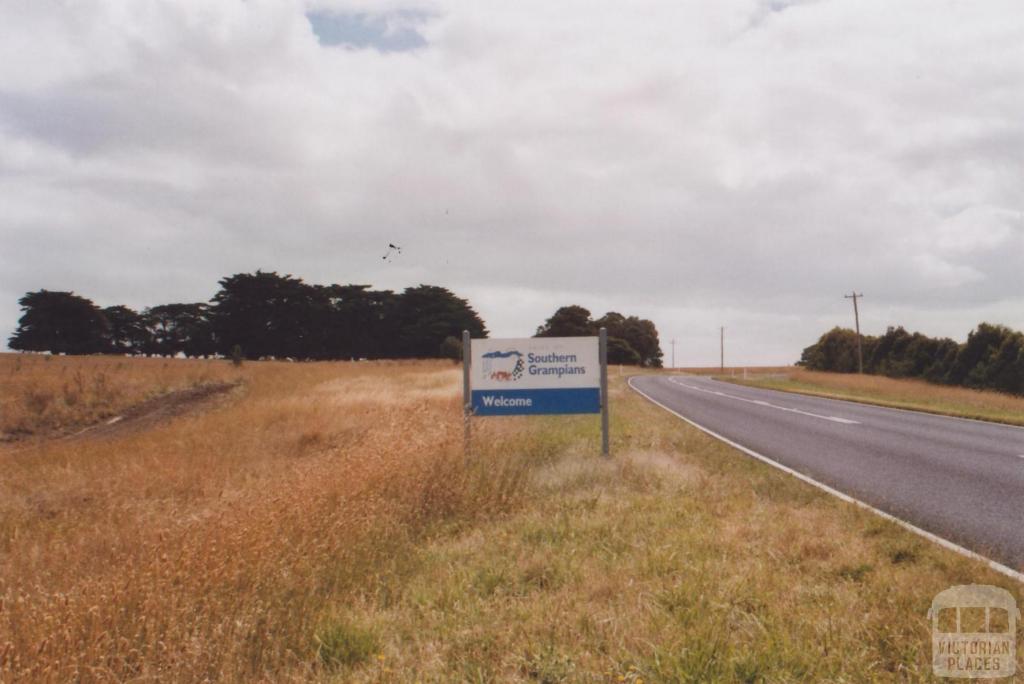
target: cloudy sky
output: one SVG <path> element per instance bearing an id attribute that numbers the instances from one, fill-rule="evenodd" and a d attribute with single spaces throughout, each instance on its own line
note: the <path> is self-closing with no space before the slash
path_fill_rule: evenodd
<path id="1" fill-rule="evenodd" d="M 487 0 L 0 0 L 0 335 L 5 340 L 18 323 L 17 297 L 35 289 L 72 290 L 106 306 L 207 300 L 222 276 L 258 268 L 293 274 L 315 283 L 367 283 L 392 290 L 421 283 L 444 285 L 471 300 L 495 336 L 528 336 L 557 306 L 578 302 L 599 315 L 610 309 L 655 320 L 668 358 L 675 337 L 677 365 L 711 365 L 718 361 L 718 326 L 726 326 L 728 364 L 791 363 L 824 329 L 853 323 L 846 291 L 863 290 L 862 325 L 871 334 L 893 324 L 960 339 L 981 319 L 1024 328 L 1024 9 L 1018 0 L 686 0 L 494 2 Z M 382 261 L 389 241 L 403 246 L 402 254 Z"/>

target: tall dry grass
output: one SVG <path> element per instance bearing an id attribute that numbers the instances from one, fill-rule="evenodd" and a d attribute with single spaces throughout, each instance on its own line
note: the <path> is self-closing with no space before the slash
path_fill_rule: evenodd
<path id="1" fill-rule="evenodd" d="M 107 356 L 72 357 L 0 353 L 0 439 L 72 429 L 112 417 L 129 407 L 151 397 L 171 391 L 200 385 L 235 381 L 241 372 L 223 361 L 207 361 Z"/>
<path id="2" fill-rule="evenodd" d="M 1001 586 L 1020 599 L 1021 584 L 734 450 L 641 398 L 614 375 L 611 381 L 613 459 L 597 457 L 596 421 L 590 416 L 554 418 L 545 428 L 558 456 L 532 472 L 533 485 L 522 507 L 418 547 L 414 571 L 397 582 L 389 601 L 358 604 L 346 619 L 377 637 L 383 658 L 344 669 L 338 681 L 429 682 L 624 682 L 631 683 L 729 682 L 837 682 L 862 684 L 939 681 L 931 673 L 931 634 L 928 612 L 933 596 L 952 585 L 977 583 Z M 1024 626 L 1018 625 L 1018 642 L 1024 644 Z"/>
<path id="3" fill-rule="evenodd" d="M 329 677 L 333 667 L 366 659 L 374 647 L 372 638 L 344 627 L 347 607 L 369 600 L 379 601 L 410 558 L 402 549 L 443 525 L 467 521 L 512 507 L 521 492 L 528 463 L 500 431 L 511 423 L 486 426 L 476 439 L 481 451 L 470 464 L 463 459 L 458 373 L 444 364 L 316 364 L 249 363 L 243 396 L 203 414 L 177 419 L 155 429 L 106 441 L 52 442 L 0 453 L 4 462 L 0 490 L 0 681 L 272 681 Z"/>
<path id="4" fill-rule="evenodd" d="M 820 372 L 794 368 L 781 375 L 772 375 L 760 378 L 749 377 L 748 383 L 763 387 L 859 401 L 900 408 L 928 411 L 940 414 L 997 421 L 1024 425 L 1024 398 L 994 391 L 939 385 L 916 379 L 896 379 L 883 376 Z"/>

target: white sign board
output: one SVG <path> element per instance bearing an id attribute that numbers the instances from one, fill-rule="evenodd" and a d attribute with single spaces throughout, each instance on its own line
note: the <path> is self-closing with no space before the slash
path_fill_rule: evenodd
<path id="1" fill-rule="evenodd" d="M 601 413 L 601 363 L 598 337 L 569 337 L 562 338 L 474 339 L 471 345 L 470 377 L 472 410 L 474 415 L 555 414 L 570 413 Z"/>

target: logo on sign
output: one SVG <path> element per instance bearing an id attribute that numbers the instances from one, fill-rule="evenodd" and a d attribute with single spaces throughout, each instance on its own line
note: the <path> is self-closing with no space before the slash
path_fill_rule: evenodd
<path id="1" fill-rule="evenodd" d="M 516 350 L 496 351 L 483 354 L 482 372 L 484 378 L 496 381 L 511 382 L 518 380 L 522 377 L 525 370 L 525 365 L 523 354 Z"/>

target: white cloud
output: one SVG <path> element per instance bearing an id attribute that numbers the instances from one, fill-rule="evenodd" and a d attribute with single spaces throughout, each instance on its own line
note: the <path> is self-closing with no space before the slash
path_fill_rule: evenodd
<path id="1" fill-rule="evenodd" d="M 1021 287 L 1024 114 L 1024 20 L 1014 0 L 979 4 L 835 0 L 801 3 L 726 0 L 721 2 L 551 3 L 188 0 L 171 4 L 148 0 L 4 4 L 0 10 L 0 333 L 6 336 L 16 323 L 15 298 L 38 287 L 74 289 L 103 303 L 146 304 L 208 298 L 222 275 L 258 267 L 294 273 L 316 282 L 368 282 L 385 288 L 436 282 L 471 298 L 495 332 L 528 335 L 557 305 L 580 302 L 599 314 L 611 309 L 651 315 L 667 337 L 694 335 L 692 358 L 714 363 L 698 353 L 727 325 L 736 362 L 788 362 L 828 326 L 849 323 L 843 291 L 866 289 L 865 327 L 870 333 L 914 319 L 937 325 L 934 311 L 947 311 L 960 337 L 984 315 L 1013 323 Z M 410 51 L 343 50 L 321 47 L 305 15 L 309 10 L 389 16 L 413 11 L 426 46 Z M 390 241 L 404 245 L 401 261 L 382 263 L 380 247 Z"/>

